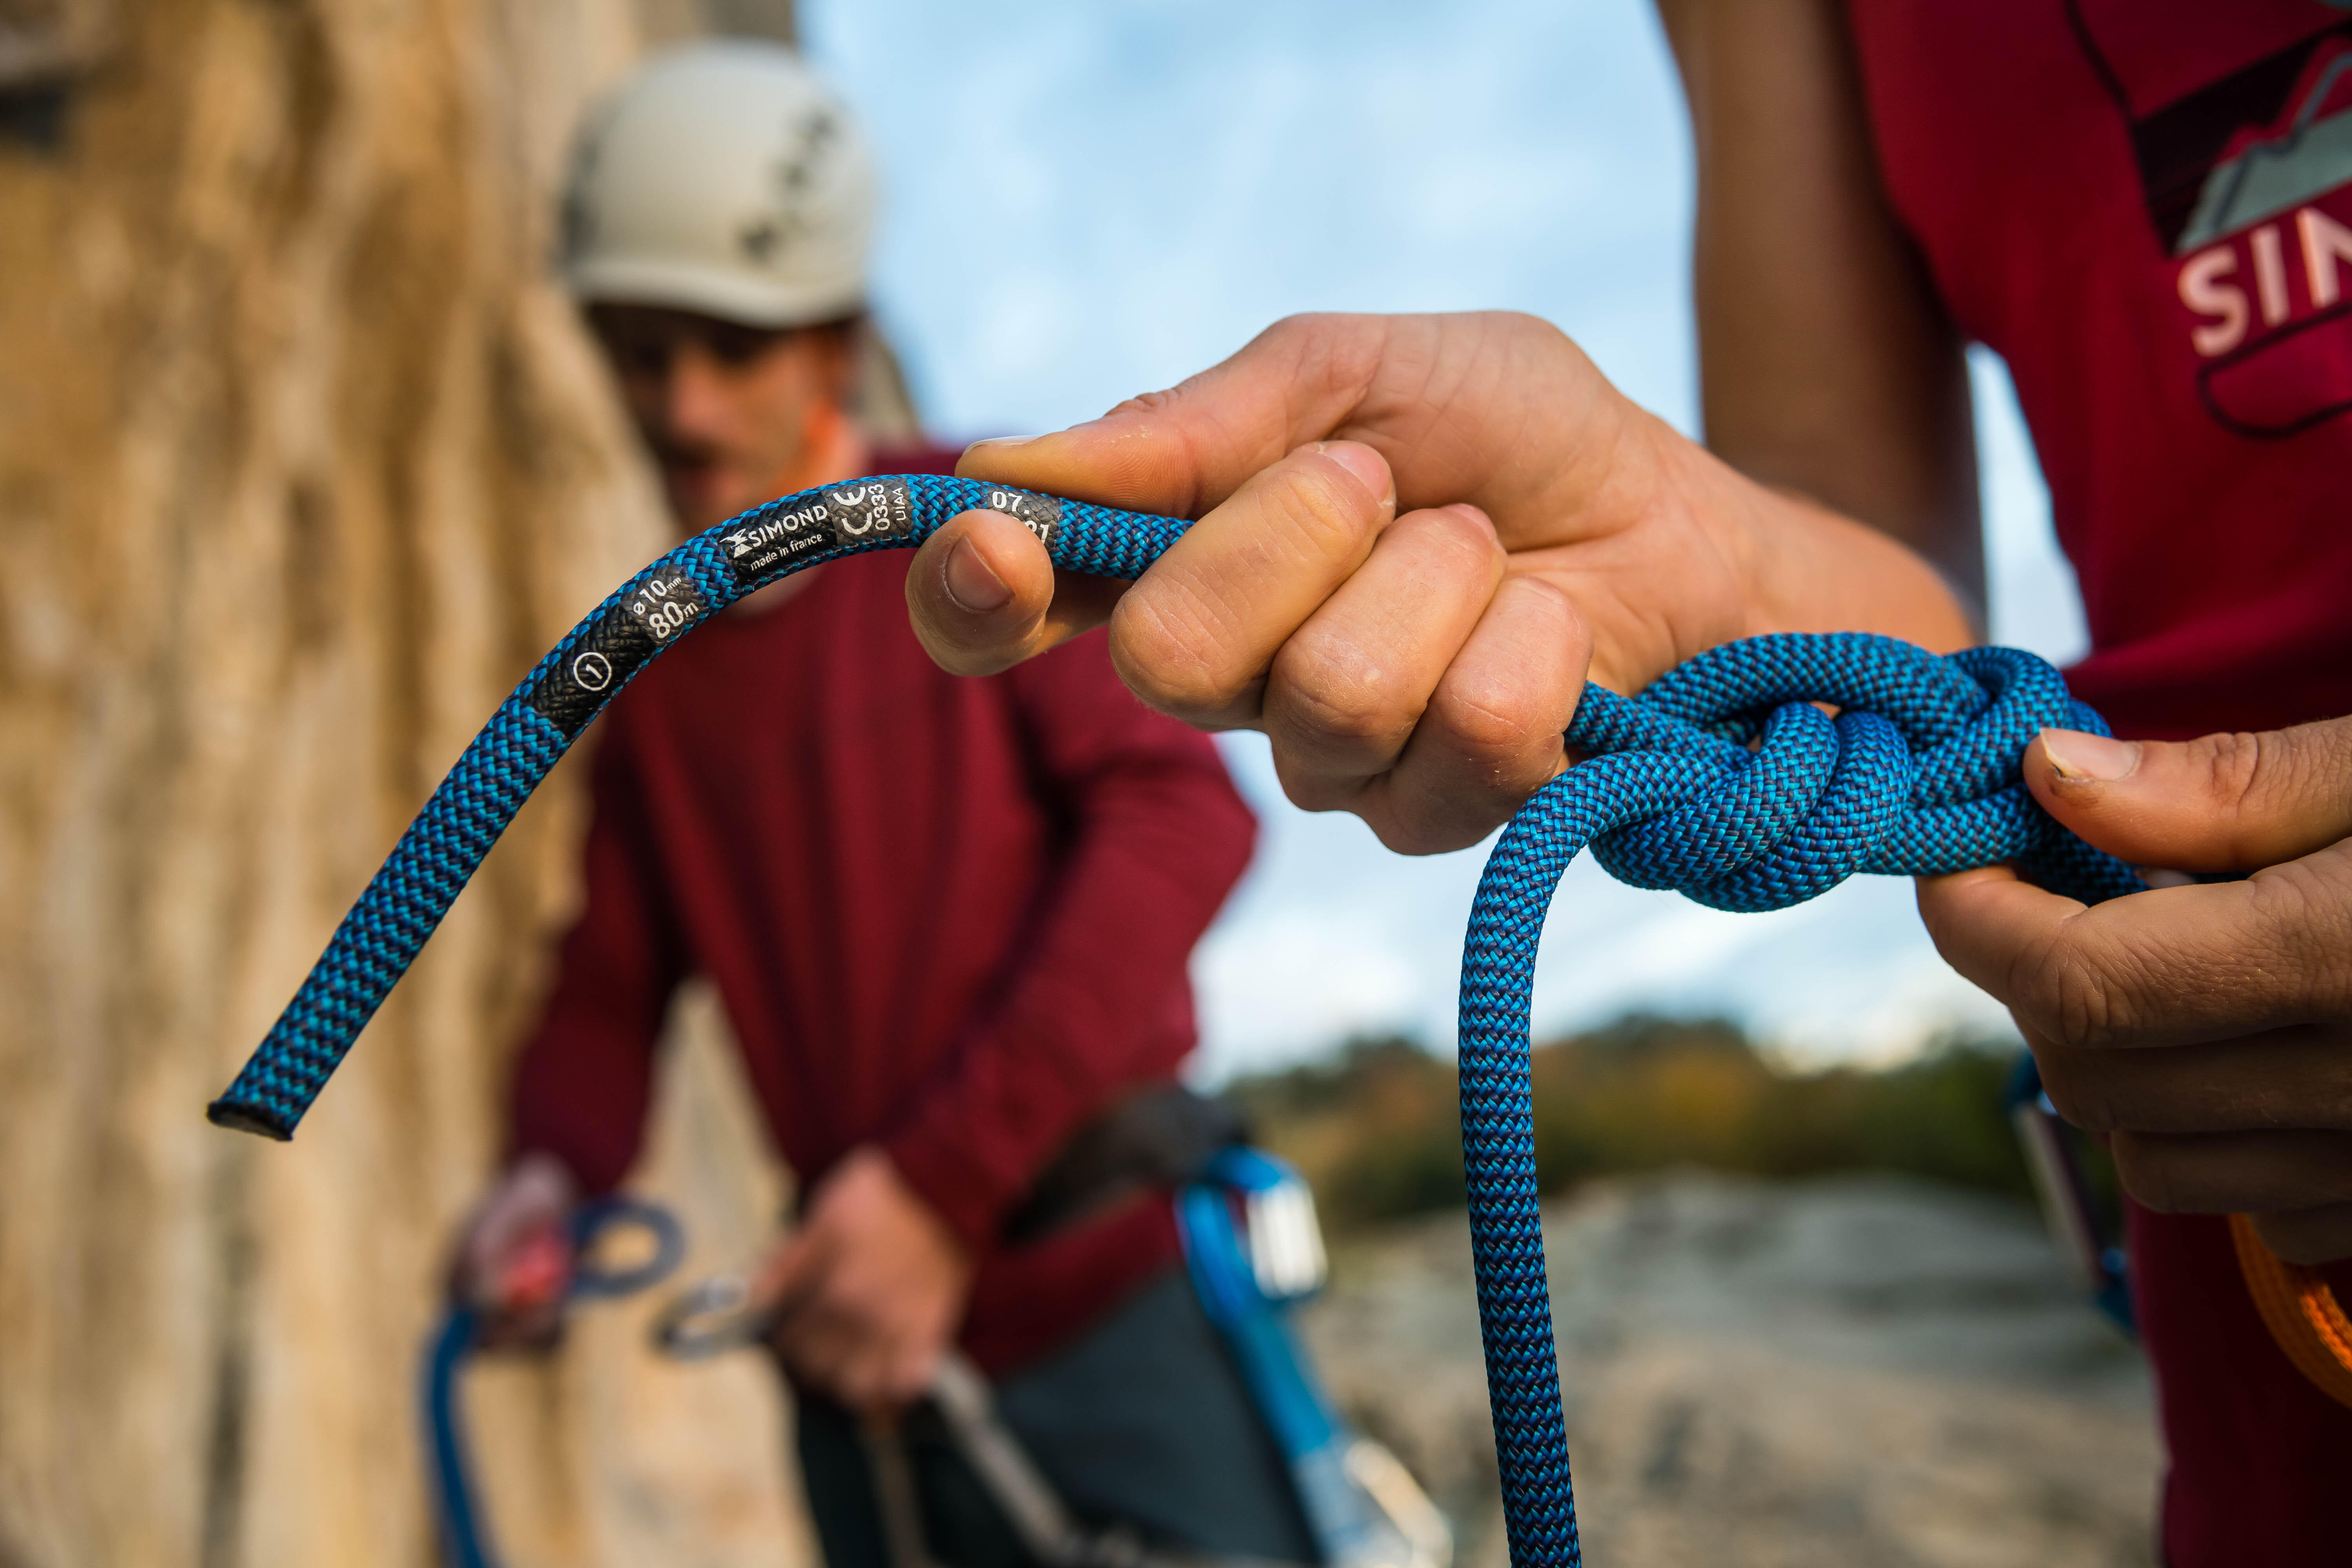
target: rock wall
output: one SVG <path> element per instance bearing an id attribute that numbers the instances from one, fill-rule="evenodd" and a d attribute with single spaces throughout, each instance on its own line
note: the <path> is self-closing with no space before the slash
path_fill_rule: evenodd
<path id="1" fill-rule="evenodd" d="M 689 0 L 0 0 L 0 1564 L 9 1568 L 415 1568 L 432 1560 L 412 1382 L 449 1229 L 489 1169 L 505 1055 L 537 997 L 546 941 L 565 917 L 580 810 L 569 772 L 530 805 L 289 1148 L 213 1130 L 201 1111 L 268 1024 L 397 833 L 485 716 L 565 626 L 663 543 L 662 520 L 593 353 L 546 274 L 551 195 L 574 114 L 648 43 L 710 24 Z M 500 1525 L 515 1564 L 799 1563 L 807 1552 L 783 1484 L 775 1397 L 758 1367 L 653 1368 L 616 1308 L 552 1364 L 486 1373 L 471 1392 Z M 780 1191 L 704 1024 L 676 1062 L 651 1181 L 690 1204 L 710 1262 L 757 1240 Z M 790 5 L 730 0 L 729 25 L 789 30 Z"/>

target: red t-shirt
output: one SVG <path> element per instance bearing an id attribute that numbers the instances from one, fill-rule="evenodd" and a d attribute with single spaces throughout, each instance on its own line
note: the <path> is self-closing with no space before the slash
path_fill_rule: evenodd
<path id="1" fill-rule="evenodd" d="M 1959 327 L 2007 360 L 2049 484 L 2057 531 L 2079 574 L 2094 648 L 2069 679 L 2123 734 L 2173 739 L 2352 714 L 2352 536 L 2342 490 L 2352 468 L 2352 15 L 2315 0 L 1849 0 L 1884 182 Z M 2352 1561 L 2352 1415 L 2304 1381 L 2270 1341 L 2241 1281 L 2222 1219 L 2133 1214 L 2134 1279 L 2171 1459 L 2163 1537 L 2173 1568 Z M 2329 1271 L 2345 1294 L 2352 1268 Z"/>
<path id="2" fill-rule="evenodd" d="M 962 1342 L 978 1361 L 1000 1370 L 1055 1346 L 1179 1254 L 1167 1201 L 1142 1201 L 1012 1252 L 995 1245 L 998 1224 L 1075 1129 L 1127 1089 L 1168 1080 L 1194 1042 L 1187 958 L 1248 860 L 1255 826 L 1208 738 L 1143 708 L 1118 679 L 1098 633 L 988 679 L 948 676 L 924 652 L 908 626 L 903 556 L 884 552 L 826 564 L 800 595 L 767 613 L 718 617 L 650 668 L 611 705 L 595 742 L 584 912 L 563 943 L 555 988 L 513 1083 L 512 1145 L 553 1152 L 594 1190 L 617 1183 L 639 1151 L 656 1036 L 672 991 L 690 971 L 708 975 L 724 1001 L 751 1086 L 782 1152 L 805 1187 L 853 1147 L 875 1142 L 981 1258 Z"/>

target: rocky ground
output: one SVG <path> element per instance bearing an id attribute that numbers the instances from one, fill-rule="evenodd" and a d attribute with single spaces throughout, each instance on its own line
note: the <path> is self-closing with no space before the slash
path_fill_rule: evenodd
<path id="1" fill-rule="evenodd" d="M 2077 1296 L 2032 1215 L 2007 1204 L 1908 1180 L 1856 1176 L 1783 1184 L 1682 1172 L 1592 1186 L 1547 1213 L 1547 1241 L 1583 1539 L 1592 1561 L 1607 1567 L 1810 1568 L 2145 1568 L 2159 1461 L 2139 1358 Z M 1338 1248 L 1333 1289 L 1312 1310 L 1307 1331 L 1337 1394 L 1362 1426 L 1391 1443 L 1458 1522 L 1464 1568 L 1506 1563 L 1480 1364 L 1465 1224 L 1450 1215 L 1382 1231 Z"/>

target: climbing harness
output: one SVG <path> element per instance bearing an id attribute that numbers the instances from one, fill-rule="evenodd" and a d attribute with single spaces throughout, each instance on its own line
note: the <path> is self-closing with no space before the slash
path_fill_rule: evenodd
<path id="1" fill-rule="evenodd" d="M 2021 753 L 2044 726 L 2107 731 L 2047 663 L 2021 651 L 1987 647 L 1940 657 L 1883 636 L 1790 634 L 1725 644 L 1667 673 L 1633 699 L 1588 684 L 1565 740 L 1586 760 L 1533 795 L 1504 832 L 1481 878 L 1465 944 L 1459 1018 L 1463 1139 L 1477 1291 L 1511 1555 L 1518 1568 L 1572 1568 L 1580 1563 L 1538 1211 L 1529 1085 L 1528 1005 L 1540 928 L 1566 866 L 1587 846 L 1617 879 L 1737 911 L 1779 909 L 1814 898 L 1853 874 L 1933 875 L 2008 861 L 2051 890 L 2090 903 L 2142 888 L 2131 868 L 2074 837 L 2039 809 L 2020 781 Z M 749 593 L 807 566 L 858 552 L 918 545 L 961 511 L 990 509 L 1024 522 L 1063 570 L 1120 579 L 1137 578 L 1190 524 L 958 478 L 919 475 L 865 479 L 782 498 L 698 535 L 646 568 L 574 628 L 504 702 L 405 832 L 268 1037 L 209 1114 L 216 1123 L 285 1140 L 526 797 L 615 692 L 678 637 Z M 2294 1317 L 2322 1350 L 2343 1314 Z M 2290 1275 L 2296 1304 L 2314 1300 Z"/>
<path id="2" fill-rule="evenodd" d="M 923 1399 L 1029 1556 L 1045 1568 L 1213 1568 L 1210 1564 L 1149 1550 L 1128 1531 L 1087 1529 L 1079 1523 L 997 1413 L 992 1392 L 981 1372 L 950 1348 L 935 1370 Z M 737 1274 L 704 1279 L 672 1300 L 657 1315 L 649 1336 L 655 1348 L 673 1360 L 698 1361 L 766 1344 L 796 1304 L 790 1300 L 762 1300 L 748 1276 Z M 860 1437 L 887 1557 L 893 1568 L 929 1568 L 932 1563 L 914 1463 L 900 1417 L 868 1415 L 861 1419 Z M 1213 1568 L 1244 1568 L 1223 1563 Z"/>
<path id="3" fill-rule="evenodd" d="M 1382 1446 L 1350 1430 L 1328 1396 L 1289 1322 L 1290 1310 L 1319 1291 L 1328 1273 L 1309 1189 L 1295 1169 L 1260 1150 L 1237 1143 L 1212 1152 L 1176 1194 L 1177 1225 L 1192 1282 L 1286 1463 L 1323 1568 L 1451 1568 L 1452 1530 L 1401 1462 Z M 1124 1531 L 1085 1531 L 998 1415 L 987 1381 L 970 1363 L 950 1352 L 926 1395 L 942 1428 L 1033 1556 L 1048 1568 L 1177 1568 L 1169 1552 L 1146 1548 Z M 796 1303 L 761 1299 L 748 1278 L 733 1274 L 699 1281 L 668 1302 L 652 1326 L 653 1343 L 674 1359 L 698 1360 L 765 1343 Z M 903 1435 L 868 1423 L 863 1436 L 887 1536 L 912 1539 L 894 1557 L 913 1557 L 921 1545 Z"/>
<path id="4" fill-rule="evenodd" d="M 1327 1261 L 1308 1186 L 1291 1166 L 1261 1150 L 1240 1144 L 1222 1151 L 1176 1195 L 1176 1216 L 1187 1266 L 1205 1313 L 1221 1334 L 1290 1469 L 1294 1487 L 1326 1568 L 1448 1568 L 1454 1552 L 1451 1530 L 1400 1462 L 1383 1446 L 1351 1430 L 1324 1388 L 1290 1321 L 1292 1310 L 1319 1291 L 1328 1278 Z"/>
<path id="5" fill-rule="evenodd" d="M 458 1373 L 475 1350 L 481 1315 L 474 1305 L 457 1302 L 449 1309 L 429 1340 L 425 1363 L 423 1403 L 431 1455 L 430 1474 L 446 1568 L 497 1568 L 498 1560 L 478 1498 L 458 1410 Z M 580 1206 L 569 1216 L 569 1278 L 553 1281 L 565 1304 L 621 1297 L 645 1289 L 670 1275 L 684 1254 L 682 1232 L 673 1216 L 657 1206 L 625 1199 L 603 1198 Z M 626 1230 L 639 1230 L 651 1239 L 654 1250 L 643 1262 L 609 1269 L 597 1261 L 612 1237 Z M 509 1297 L 536 1293 L 533 1281 Z"/>

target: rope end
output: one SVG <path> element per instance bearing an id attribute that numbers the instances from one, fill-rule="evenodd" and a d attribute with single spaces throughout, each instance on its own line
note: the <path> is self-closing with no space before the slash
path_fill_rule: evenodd
<path id="1" fill-rule="evenodd" d="M 293 1126 L 256 1104 L 225 1097 L 210 1103 L 206 1109 L 207 1120 L 216 1126 L 264 1137 L 280 1142 L 291 1142 Z"/>

